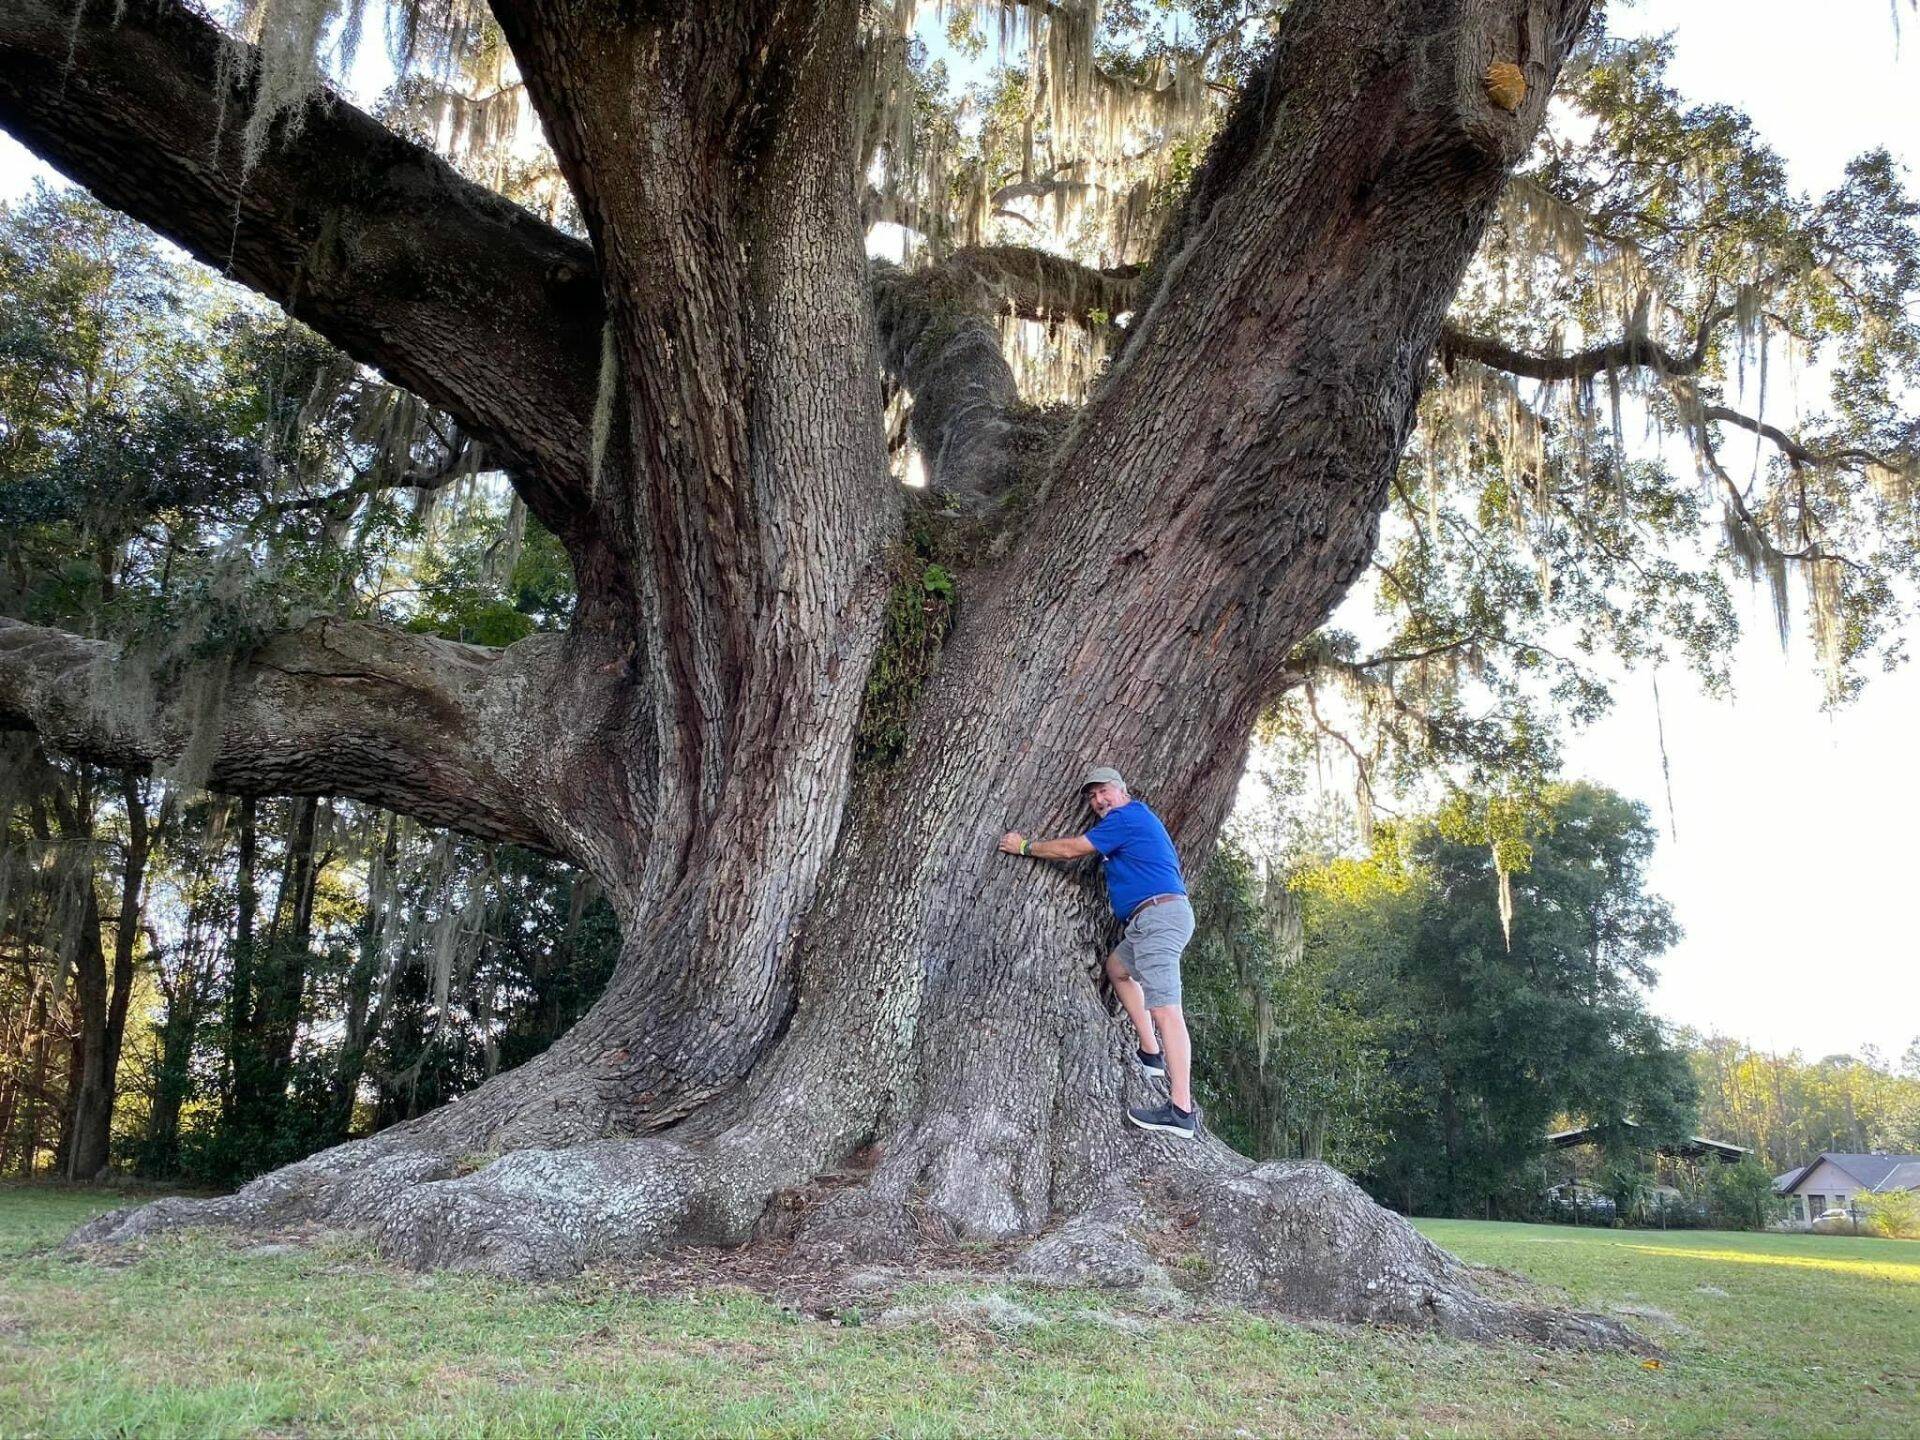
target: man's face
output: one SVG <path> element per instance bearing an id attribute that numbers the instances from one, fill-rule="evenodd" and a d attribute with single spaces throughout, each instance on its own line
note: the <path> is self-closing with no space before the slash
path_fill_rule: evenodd
<path id="1" fill-rule="evenodd" d="M 1125 803 L 1126 797 L 1124 790 L 1119 786 L 1109 782 L 1088 787 L 1086 794 L 1088 804 L 1098 817 L 1103 817 L 1111 810 Z"/>

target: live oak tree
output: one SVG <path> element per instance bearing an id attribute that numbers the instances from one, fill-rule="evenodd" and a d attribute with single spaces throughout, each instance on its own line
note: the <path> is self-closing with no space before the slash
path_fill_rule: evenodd
<path id="1" fill-rule="evenodd" d="M 339 619 L 283 628 L 226 660 L 216 706 L 192 675 L 57 628 L 0 621 L 0 713 L 56 749 L 129 770 L 176 765 L 229 793 L 343 796 L 569 860 L 596 877 L 622 923 L 621 962 L 596 1007 L 551 1050 L 441 1111 L 270 1175 L 221 1202 L 169 1202 L 95 1226 L 101 1238 L 202 1221 L 365 1224 L 404 1261 L 553 1276 L 602 1256 L 776 1232 L 813 1258 L 905 1255 L 921 1233 L 1019 1243 L 1017 1266 L 1039 1276 L 1138 1281 L 1166 1243 L 1202 1252 L 1220 1291 L 1304 1311 L 1588 1342 L 1618 1338 L 1605 1321 L 1518 1310 L 1475 1296 L 1450 1261 L 1323 1166 L 1248 1164 L 1211 1141 L 1175 1151 L 1125 1129 L 1123 1044 L 1090 979 L 1105 922 L 1086 878 L 1000 860 L 990 842 L 1009 823 L 1068 828 L 1077 766 L 1098 755 L 1126 767 L 1190 855 L 1210 846 L 1262 709 L 1313 673 L 1366 668 L 1348 648 L 1299 649 L 1370 560 L 1434 350 L 1454 371 L 1701 374 L 1723 328 L 1757 307 L 1628 283 L 1596 296 L 1585 317 L 1627 333 L 1570 356 L 1445 329 L 1448 308 L 1588 16 L 1583 3 L 1290 4 L 1273 19 L 1199 6 L 1203 43 L 1116 54 L 1092 6 L 1028 5 L 1029 76 L 968 155 L 892 15 L 838 0 L 690 7 L 498 3 L 496 21 L 586 236 L 548 224 L 312 84 L 312 54 L 341 16 L 329 5 L 254 6 L 250 48 L 176 3 L 0 4 L 0 124 L 103 198 L 267 295 L 351 356 L 452 418 L 568 553 L 579 595 L 570 628 L 491 649 Z M 993 324 L 999 311 L 1070 324 L 1105 370 L 1072 410 L 1028 405 Z M 1507 443 L 1457 446 L 1565 506 L 1624 488 L 1545 461 L 1564 447 L 1513 404 L 1501 412 Z M 1110 238 L 1096 264 L 976 241 L 984 216 L 1042 197 Z M 1813 501 L 1761 514 L 1745 498 L 1740 543 L 1760 569 L 1825 558 Z M 1896 436 L 1812 448 L 1782 431 L 1794 469 L 1903 482 Z M 406 20 L 473 78 L 476 13 L 421 5 Z M 871 274 L 862 240 L 885 217 L 928 235 L 930 264 Z M 890 478 L 888 404 L 907 395 L 906 429 L 939 503 L 921 508 Z M 1673 402 L 1689 435 L 1740 422 L 1697 388 Z M 1483 646 L 1476 630 L 1379 668 Z M 1699 335 L 1684 355 L 1661 342 L 1678 309 Z M 1887 410 L 1863 378 L 1862 425 Z"/>

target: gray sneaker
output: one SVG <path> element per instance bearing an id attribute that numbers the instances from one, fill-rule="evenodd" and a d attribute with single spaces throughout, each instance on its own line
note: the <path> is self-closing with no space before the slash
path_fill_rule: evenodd
<path id="1" fill-rule="evenodd" d="M 1194 1112 L 1181 1110 L 1169 1101 L 1159 1106 L 1148 1108 L 1129 1108 L 1127 1113 L 1130 1123 L 1141 1129 L 1186 1138 L 1195 1135 L 1197 1126 Z"/>
<path id="2" fill-rule="evenodd" d="M 1148 1078 L 1167 1079 L 1167 1071 L 1163 1053 L 1150 1054 L 1144 1050 L 1136 1049 L 1136 1062 Z"/>

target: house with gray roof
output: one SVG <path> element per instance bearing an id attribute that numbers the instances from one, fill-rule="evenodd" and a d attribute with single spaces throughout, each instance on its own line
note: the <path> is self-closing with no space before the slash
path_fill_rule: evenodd
<path id="1" fill-rule="evenodd" d="M 1790 1206 L 1786 1224 L 1806 1228 L 1826 1210 L 1851 1210 L 1860 1196 L 1903 1190 L 1920 1191 L 1920 1154 L 1904 1154 L 1823 1152 L 1813 1162 L 1774 1178 L 1774 1191 L 1786 1197 Z"/>

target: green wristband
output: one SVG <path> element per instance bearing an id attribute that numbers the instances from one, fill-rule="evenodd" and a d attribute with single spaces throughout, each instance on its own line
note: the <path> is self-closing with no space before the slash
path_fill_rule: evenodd
<path id="1" fill-rule="evenodd" d="M 1023 838 L 1020 852 L 1022 856 L 1030 856 L 1031 852 L 1031 840 Z"/>

